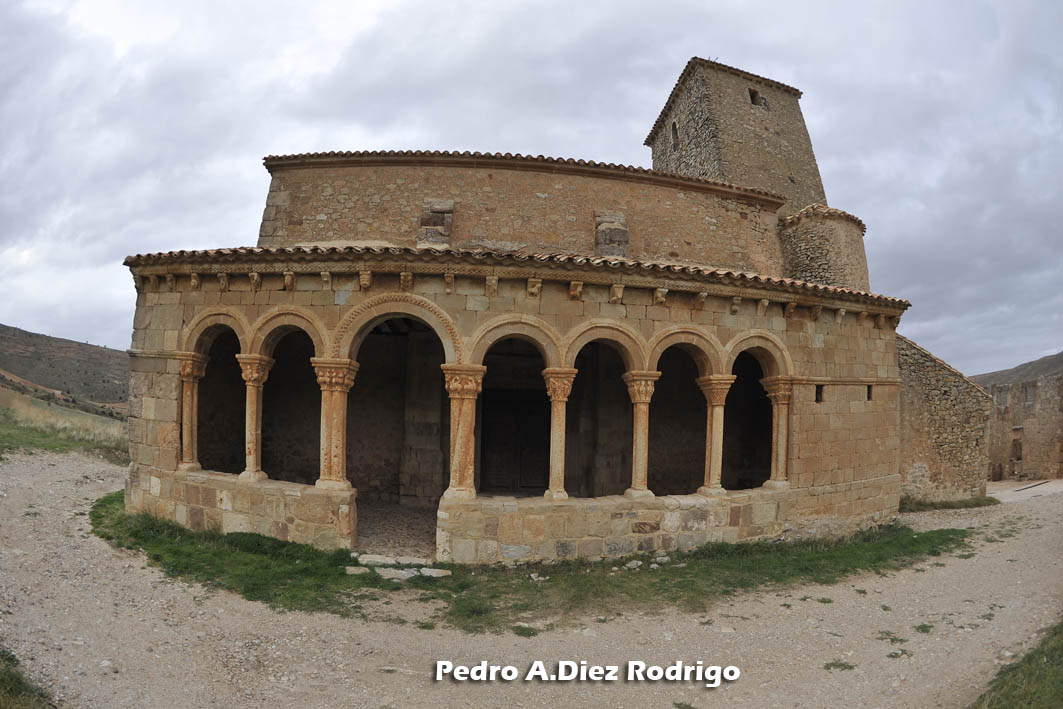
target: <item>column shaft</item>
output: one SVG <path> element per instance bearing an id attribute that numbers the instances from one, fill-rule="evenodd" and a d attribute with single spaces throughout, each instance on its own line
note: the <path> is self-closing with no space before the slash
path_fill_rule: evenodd
<path id="1" fill-rule="evenodd" d="M 316 486 L 320 488 L 337 489 L 350 489 L 352 486 L 346 475 L 346 441 L 348 392 L 353 385 L 359 366 L 357 362 L 344 358 L 316 358 L 310 358 L 322 393 L 320 421 L 320 471 Z"/>
<path id="2" fill-rule="evenodd" d="M 197 449 L 198 427 L 198 389 L 199 381 L 205 373 L 207 358 L 203 355 L 184 353 L 179 356 L 181 361 L 180 376 L 182 384 L 181 413 L 181 443 L 180 468 L 186 470 L 196 470 L 200 468 Z"/>
<path id="3" fill-rule="evenodd" d="M 450 485 L 444 493 L 444 499 L 475 499 L 475 441 L 476 401 L 482 388 L 482 381 L 486 368 L 478 365 L 445 365 L 441 367 L 444 373 L 446 386 L 451 402 L 450 471 Z"/>
<path id="4" fill-rule="evenodd" d="M 722 486 L 722 455 L 726 396 L 736 377 L 727 375 L 709 375 L 698 379 L 697 382 L 706 399 L 707 424 L 706 429 L 705 475 L 703 486 L 698 490 L 699 494 L 721 494 L 725 491 Z"/>
<path id="5" fill-rule="evenodd" d="M 761 382 L 771 399 L 773 411 L 772 454 L 772 463 L 770 480 L 764 485 L 769 488 L 787 487 L 789 483 L 787 476 L 787 469 L 789 425 L 789 405 L 792 394 L 792 382 L 790 378 L 778 376 L 762 379 Z"/>
<path id="6" fill-rule="evenodd" d="M 564 481 L 566 451 L 565 442 L 567 402 L 577 370 L 566 368 L 547 368 L 542 371 L 551 403 L 550 456 L 549 479 L 549 487 L 544 496 L 549 499 L 564 499 L 568 497 Z"/>
<path id="7" fill-rule="evenodd" d="M 245 411 L 245 469 L 239 476 L 246 480 L 260 480 L 268 477 L 262 469 L 261 454 L 262 402 L 263 387 L 274 361 L 270 358 L 262 355 L 236 355 L 246 386 Z"/>
<path id="8" fill-rule="evenodd" d="M 653 493 L 648 490 L 648 447 L 649 425 L 649 405 L 653 394 L 655 382 L 661 376 L 659 371 L 629 371 L 623 375 L 633 406 L 632 486 L 624 493 L 628 498 L 652 497 Z"/>

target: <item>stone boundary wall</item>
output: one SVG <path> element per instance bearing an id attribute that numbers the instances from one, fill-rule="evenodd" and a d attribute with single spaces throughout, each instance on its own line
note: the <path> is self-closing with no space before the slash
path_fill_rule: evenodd
<path id="1" fill-rule="evenodd" d="M 166 471 L 132 466 L 126 489 L 126 510 L 131 513 L 145 512 L 195 530 L 213 529 L 223 533 L 251 532 L 287 541 L 309 544 L 323 549 L 352 548 L 357 541 L 356 490 L 339 491 L 280 481 L 246 482 L 233 475 L 208 471 Z"/>
<path id="2" fill-rule="evenodd" d="M 984 495 L 989 471 L 989 422 L 991 398 L 982 388 L 910 340 L 899 335 L 896 338 L 902 384 L 901 411 L 901 470 L 904 494 L 921 499 L 944 500 Z"/>
<path id="3" fill-rule="evenodd" d="M 608 255 L 640 259 L 678 260 L 775 276 L 783 276 L 776 217 L 779 201 L 757 194 L 678 178 L 602 170 L 600 174 L 586 174 L 574 167 L 525 161 L 488 161 L 451 157 L 445 166 L 428 159 L 396 158 L 307 159 L 302 163 L 266 161 L 272 176 L 258 242 L 259 247 L 356 243 L 413 247 L 419 245 L 490 249 L 509 252 L 602 254 L 600 240 L 603 217 L 623 235 L 620 242 L 609 241 Z"/>
<path id="4" fill-rule="evenodd" d="M 552 501 L 541 498 L 481 497 L 465 502 L 442 501 L 438 515 L 437 538 L 437 561 L 474 564 L 521 563 L 579 558 L 594 559 L 617 557 L 643 552 L 688 551 L 709 542 L 733 542 L 769 538 L 838 537 L 893 520 L 900 500 L 900 476 L 895 474 L 866 480 L 802 489 L 759 489 L 729 492 L 718 496 L 689 495 L 662 496 L 644 500 L 615 496 Z"/>

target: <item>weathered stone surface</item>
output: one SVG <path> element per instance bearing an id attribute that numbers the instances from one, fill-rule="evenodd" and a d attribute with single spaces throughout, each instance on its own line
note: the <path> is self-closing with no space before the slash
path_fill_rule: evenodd
<path id="1" fill-rule="evenodd" d="M 383 578 L 398 581 L 404 581 L 419 575 L 416 569 L 400 569 L 385 567 L 375 567 L 375 572 Z"/>
<path id="2" fill-rule="evenodd" d="M 346 566 L 345 571 L 347 575 L 359 575 L 370 572 L 370 568 L 363 566 Z"/>
<path id="3" fill-rule="evenodd" d="M 425 567 L 419 569 L 420 576 L 439 578 L 451 576 L 452 572 L 447 569 L 441 569 Z"/>
<path id="4" fill-rule="evenodd" d="M 394 557 L 384 555 L 370 554 L 362 554 L 359 558 L 359 560 L 362 565 L 374 567 L 390 566 L 394 566 L 401 562 Z"/>

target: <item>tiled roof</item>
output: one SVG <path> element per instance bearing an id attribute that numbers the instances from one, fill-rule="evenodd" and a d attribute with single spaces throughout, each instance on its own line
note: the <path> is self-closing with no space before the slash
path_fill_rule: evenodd
<path id="1" fill-rule="evenodd" d="M 641 167 L 568 158 L 558 158 L 543 156 L 527 156 L 520 154 L 414 150 L 390 150 L 386 151 L 333 151 L 264 157 L 263 164 L 270 170 L 275 167 L 367 165 L 404 163 L 454 166 L 548 170 L 580 173 L 595 176 L 645 179 L 710 189 L 782 204 L 786 200 L 782 195 L 762 189 L 735 185 L 727 182 L 657 171 Z"/>
<path id="2" fill-rule="evenodd" d="M 162 266 L 172 264 L 219 263 L 234 263 L 264 261 L 281 261 L 344 260 L 353 257 L 405 257 L 411 259 L 426 258 L 434 260 L 504 266 L 557 267 L 569 266 L 607 270 L 648 277 L 678 277 L 724 284 L 741 285 L 832 297 L 854 297 L 888 307 L 905 309 L 911 305 L 906 300 L 839 287 L 728 269 L 705 267 L 677 262 L 636 260 L 624 258 L 555 253 L 532 253 L 453 248 L 417 248 L 393 246 L 316 246 L 246 247 L 192 251 L 185 250 L 130 256 L 123 261 L 127 267 Z"/>
<path id="3" fill-rule="evenodd" d="M 704 66 L 727 72 L 792 94 L 800 98 L 803 92 L 786 84 L 727 65 L 693 56 L 684 68 L 644 142 L 645 146 L 651 146 L 652 140 L 663 123 L 665 115 L 670 109 L 677 97 L 680 88 L 697 66 Z"/>

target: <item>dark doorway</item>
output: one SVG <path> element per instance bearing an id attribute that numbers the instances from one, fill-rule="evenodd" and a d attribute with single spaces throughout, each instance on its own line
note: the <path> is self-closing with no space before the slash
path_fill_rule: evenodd
<path id="1" fill-rule="evenodd" d="M 314 356 L 314 345 L 309 336 L 299 329 L 282 336 L 271 355 L 275 360 L 263 389 L 262 435 L 262 453 L 263 469 L 271 479 L 314 485 L 320 474 L 320 422 L 321 392 L 310 358 Z"/>
<path id="2" fill-rule="evenodd" d="M 725 402 L 723 452 L 721 484 L 725 489 L 736 490 L 759 487 L 771 477 L 772 405 L 760 381 L 764 375 L 760 363 L 748 352 L 738 354 L 731 373 L 737 377 L 729 391 Z"/>
<path id="3" fill-rule="evenodd" d="M 244 470 L 245 464 L 244 435 L 245 431 L 245 405 L 246 391 L 237 357 L 240 351 L 239 340 L 232 330 L 226 328 L 214 340 L 207 353 L 209 358 L 204 375 L 199 383 L 197 442 L 199 464 L 206 470 L 237 474 Z"/>
<path id="4" fill-rule="evenodd" d="M 695 493 L 704 482 L 706 418 L 706 401 L 697 384 L 698 368 L 692 357 L 679 346 L 672 346 L 661 355 L 657 367 L 662 376 L 656 383 L 650 406 L 649 426 L 648 488 L 656 495 L 678 495 Z"/>
<path id="5" fill-rule="evenodd" d="M 543 494 L 549 484 L 550 404 L 541 373 L 545 366 L 538 350 L 527 342 L 516 339 L 507 339 L 495 344 L 485 356 L 484 363 L 487 368 L 481 398 L 479 488 L 482 492 L 528 495 Z"/>
<path id="6" fill-rule="evenodd" d="M 604 341 L 595 341 L 583 346 L 575 360 L 576 375 L 567 407 L 566 424 L 566 491 L 572 497 L 596 497 L 622 494 L 631 485 L 633 421 L 631 400 L 622 377 L 626 369 L 622 357 L 614 347 Z"/>

